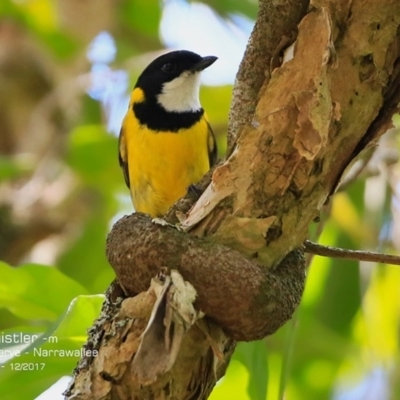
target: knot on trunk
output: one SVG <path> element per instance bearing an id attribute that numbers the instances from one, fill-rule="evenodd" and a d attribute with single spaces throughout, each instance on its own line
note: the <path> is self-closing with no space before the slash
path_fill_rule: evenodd
<path id="1" fill-rule="evenodd" d="M 233 340 L 246 341 L 259 339 L 273 333 L 289 319 L 300 302 L 305 282 L 305 261 L 302 251 L 298 249 L 291 252 L 277 265 L 268 267 L 259 264 L 256 259 L 250 259 L 229 247 L 187 234 L 170 225 L 162 225 L 154 222 L 146 215 L 137 213 L 124 217 L 115 224 L 108 236 L 106 253 L 109 261 L 116 273 L 119 283 L 128 296 L 134 296 L 148 289 L 153 278 L 163 271 L 177 270 L 183 278 L 195 288 L 197 295 L 194 306 L 220 325 Z"/>

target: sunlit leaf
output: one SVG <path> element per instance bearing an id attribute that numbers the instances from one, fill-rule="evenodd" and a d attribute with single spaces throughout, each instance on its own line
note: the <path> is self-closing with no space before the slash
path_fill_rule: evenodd
<path id="1" fill-rule="evenodd" d="M 33 399 L 61 377 L 65 375 L 70 375 L 77 362 L 81 357 L 81 349 L 87 338 L 87 330 L 99 314 L 104 296 L 79 296 L 72 301 L 65 314 L 48 330 L 27 347 L 23 349 L 19 355 L 0 366 L 0 396 L 1 400 Z M 20 383 L 23 375 L 23 385 Z"/>
<path id="2" fill-rule="evenodd" d="M 87 293 L 83 287 L 54 268 L 40 265 L 27 264 L 14 269 L 5 263 L 0 261 L 0 307 L 6 308 L 19 317 L 31 320 L 40 320 L 42 319 L 52 321 L 58 317 L 72 298 L 78 295 Z"/>
<path id="3" fill-rule="evenodd" d="M 388 265 L 374 269 L 371 281 L 364 298 L 363 308 L 355 322 L 354 328 L 357 339 L 366 350 L 372 352 L 375 360 L 385 365 L 392 365 L 394 356 L 399 350 L 398 331 L 400 324 L 399 306 L 400 300 L 400 270 L 398 266 Z"/>
<path id="4" fill-rule="evenodd" d="M 245 365 L 249 373 L 248 393 L 250 398 L 253 400 L 262 400 L 266 398 L 269 371 L 268 368 L 268 357 L 266 343 L 263 341 L 255 341 L 257 342 L 244 343 L 240 343 L 235 351 L 234 358 L 240 361 L 244 365 Z"/>
<path id="5" fill-rule="evenodd" d="M 226 374 L 217 384 L 209 398 L 211 400 L 239 399 L 242 400 L 253 400 L 247 392 L 247 386 L 249 379 L 249 374 L 245 367 L 238 361 L 232 360 L 230 364 L 229 368 Z"/>

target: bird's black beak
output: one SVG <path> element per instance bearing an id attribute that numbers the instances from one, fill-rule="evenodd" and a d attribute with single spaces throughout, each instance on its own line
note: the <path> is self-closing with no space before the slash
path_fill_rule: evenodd
<path id="1" fill-rule="evenodd" d="M 218 57 L 214 56 L 205 56 L 207 57 L 203 57 L 199 62 L 194 65 L 191 69 L 194 72 L 199 72 L 205 69 L 211 65 L 216 61 Z"/>

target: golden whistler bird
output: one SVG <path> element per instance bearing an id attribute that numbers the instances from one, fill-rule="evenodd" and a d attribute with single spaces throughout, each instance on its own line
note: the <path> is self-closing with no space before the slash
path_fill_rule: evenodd
<path id="1" fill-rule="evenodd" d="M 163 216 L 174 203 L 185 194 L 189 186 L 198 182 L 216 161 L 217 149 L 215 138 L 199 99 L 200 73 L 216 61 L 217 57 L 213 56 L 202 57 L 192 52 L 183 50 L 168 53 L 157 58 L 147 66 L 140 76 L 132 92 L 128 110 L 122 124 L 119 140 L 119 161 L 123 171 L 126 184 L 130 188 L 132 200 L 135 210 L 149 214 L 153 217 Z"/>

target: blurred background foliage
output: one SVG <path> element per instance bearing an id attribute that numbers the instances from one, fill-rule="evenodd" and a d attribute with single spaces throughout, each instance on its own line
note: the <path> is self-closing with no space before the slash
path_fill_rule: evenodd
<path id="1" fill-rule="evenodd" d="M 146 64 L 167 48 L 186 48 L 204 54 L 216 54 L 220 59 L 205 77 L 201 97 L 216 133 L 223 157 L 232 83 L 257 11 L 256 0 L 208 0 L 201 3 L 172 0 L 1 0 L 0 9 L 0 261 L 0 399 L 59 399 L 67 381 L 47 390 L 62 377 L 70 375 L 79 357 L 62 355 L 36 356 L 33 349 L 79 350 L 86 339 L 86 331 L 99 313 L 103 293 L 115 275 L 104 256 L 105 237 L 113 222 L 120 216 L 133 211 L 117 160 L 117 136 L 121 117 L 125 113 L 129 90 Z M 212 400 L 317 399 L 352 400 L 400 398 L 399 320 L 400 316 L 400 267 L 314 257 L 311 261 L 303 301 L 294 318 L 274 335 L 258 342 L 239 344 L 225 377 L 219 382 L 211 396 Z M 349 248 L 398 253 L 400 245 L 400 169 L 398 161 L 399 136 L 394 128 L 382 138 L 380 145 L 353 166 L 334 200 L 324 211 L 320 222 L 310 228 L 310 237 L 323 243 Z M 400 128 L 400 117 L 394 116 L 395 125 Z M 25 362 L 29 371 L 17 370 Z"/>

